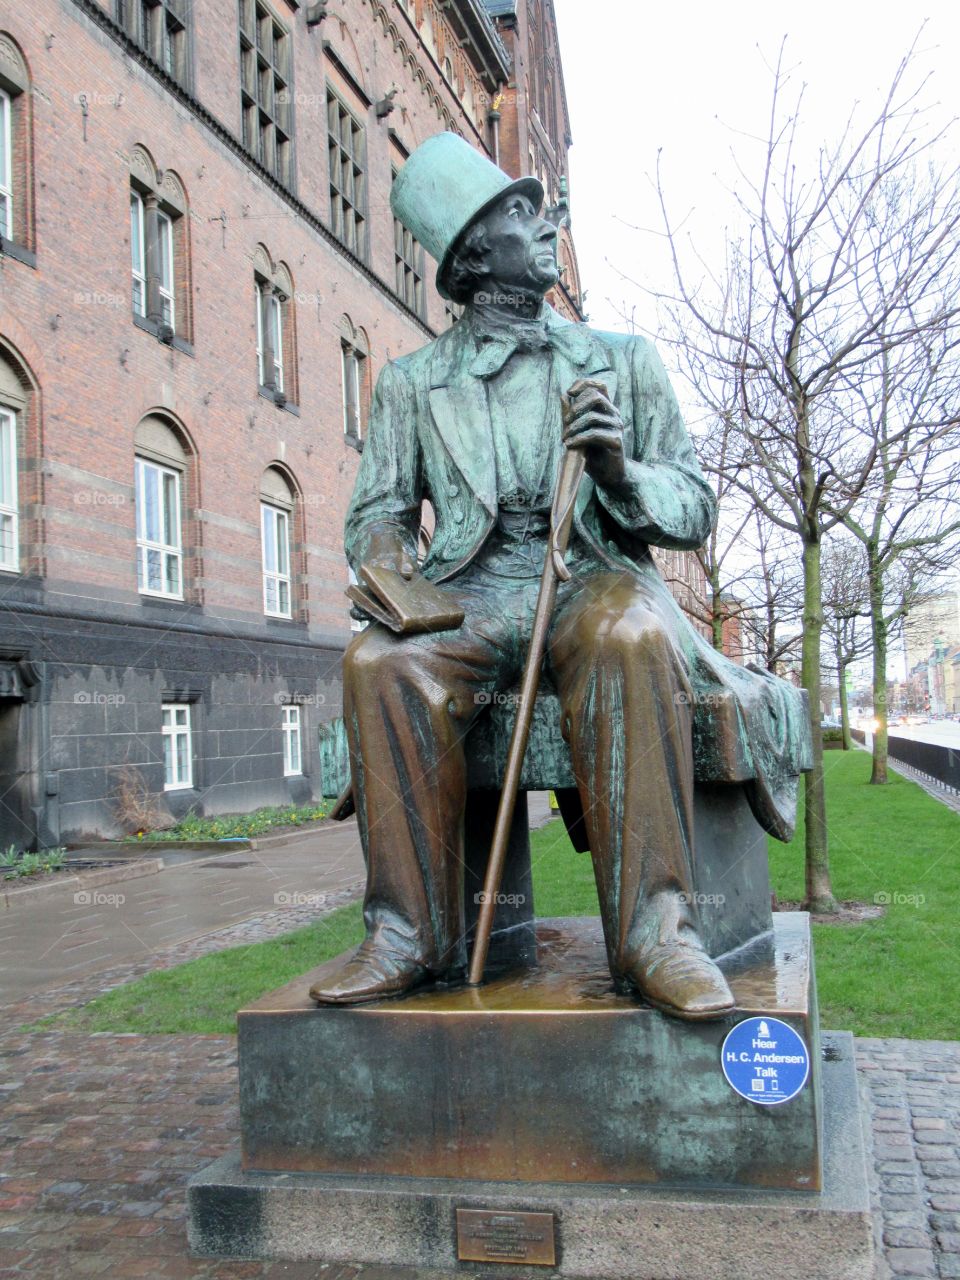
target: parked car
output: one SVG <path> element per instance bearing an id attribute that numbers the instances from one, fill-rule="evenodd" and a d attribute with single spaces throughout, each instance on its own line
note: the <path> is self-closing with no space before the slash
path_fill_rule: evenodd
<path id="1" fill-rule="evenodd" d="M 914 726 L 917 725 L 924 725 L 928 723 L 928 720 L 926 716 L 918 714 L 911 714 L 906 717 L 906 724 Z"/>

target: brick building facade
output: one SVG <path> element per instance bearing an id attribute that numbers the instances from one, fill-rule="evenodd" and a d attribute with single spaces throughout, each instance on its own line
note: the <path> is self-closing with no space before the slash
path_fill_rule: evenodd
<path id="1" fill-rule="evenodd" d="M 455 319 L 433 288 L 433 266 L 389 213 L 389 185 L 408 153 L 433 132 L 452 128 L 517 174 L 535 164 L 547 187 L 555 220 L 563 222 L 569 132 L 551 3 L 514 5 L 474 0 L 106 0 L 35 0 L 0 17 L 0 805 L 0 843 L 28 847 L 118 830 L 118 771 L 133 769 L 172 813 L 235 811 L 322 794 L 316 728 L 340 712 L 340 655 L 350 635 L 342 531 L 374 380 L 386 360 L 422 345 Z M 581 301 L 572 241 L 563 229 L 557 306 L 575 318 Z"/>

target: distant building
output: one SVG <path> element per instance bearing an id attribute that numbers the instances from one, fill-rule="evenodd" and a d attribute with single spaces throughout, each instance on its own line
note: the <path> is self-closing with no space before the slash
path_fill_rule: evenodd
<path id="1" fill-rule="evenodd" d="M 658 548 L 652 548 L 654 560 L 669 588 L 691 623 L 697 631 L 712 643 L 712 630 L 709 622 L 708 585 L 706 574 L 696 553 Z"/>
<path id="2" fill-rule="evenodd" d="M 903 631 L 907 670 L 911 671 L 916 664 L 927 657 L 938 640 L 949 647 L 960 643 L 960 593 L 953 592 L 934 596 L 912 607 L 904 622 Z"/>
<path id="3" fill-rule="evenodd" d="M 722 642 L 723 652 L 733 660 L 743 665 L 750 663 L 764 665 L 765 658 L 761 648 L 758 612 L 735 597 L 725 594 L 722 598 L 724 613 L 722 628 Z"/>
<path id="4" fill-rule="evenodd" d="M 944 710 L 946 714 L 955 715 L 960 713 L 960 645 L 954 645 L 947 650 L 944 656 Z"/>

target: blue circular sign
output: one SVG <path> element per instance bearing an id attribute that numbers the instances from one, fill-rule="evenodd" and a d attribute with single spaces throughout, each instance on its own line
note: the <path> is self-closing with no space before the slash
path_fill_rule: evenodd
<path id="1" fill-rule="evenodd" d="M 803 1088 L 809 1076 L 810 1060 L 808 1049 L 800 1035 L 789 1025 L 777 1019 L 753 1017 L 739 1023 L 726 1035 L 721 1052 L 722 1068 L 728 1083 L 742 1097 L 758 1105 L 771 1106 L 784 1103 L 795 1097 Z"/>

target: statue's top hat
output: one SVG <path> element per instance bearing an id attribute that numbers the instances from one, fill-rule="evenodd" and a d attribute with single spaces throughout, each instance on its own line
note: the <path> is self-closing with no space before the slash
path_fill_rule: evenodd
<path id="1" fill-rule="evenodd" d="M 457 241 L 469 226 L 506 195 L 515 191 L 528 197 L 539 211 L 544 195 L 542 184 L 533 176 L 514 180 L 461 137 L 451 132 L 443 132 L 428 139 L 415 150 L 400 170 L 394 182 L 390 200 L 392 212 L 438 262 L 437 289 L 447 299 L 446 276 Z"/>

